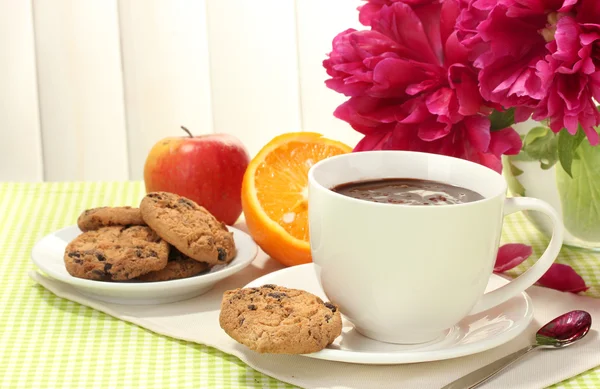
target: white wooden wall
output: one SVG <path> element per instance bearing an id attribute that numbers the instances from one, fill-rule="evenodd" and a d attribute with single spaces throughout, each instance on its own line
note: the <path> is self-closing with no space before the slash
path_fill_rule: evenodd
<path id="1" fill-rule="evenodd" d="M 140 180 L 147 152 L 162 137 L 182 135 L 180 126 L 185 125 L 196 134 L 226 131 L 240 138 L 252 155 L 278 133 L 303 130 L 320 132 L 354 146 L 360 137 L 347 124 L 333 117 L 333 110 L 346 98 L 324 87 L 326 74 L 322 64 L 336 34 L 349 27 L 360 28 L 356 8 L 362 1 L 356 0 L 0 0 L 0 181 Z"/>

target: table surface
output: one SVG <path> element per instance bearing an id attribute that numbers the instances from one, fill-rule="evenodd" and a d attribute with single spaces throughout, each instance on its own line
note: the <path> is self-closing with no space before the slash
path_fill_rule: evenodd
<path id="1" fill-rule="evenodd" d="M 176 387 L 181 388 L 295 388 L 252 369 L 235 357 L 206 346 L 164 337 L 73 302 L 59 298 L 34 282 L 27 276 L 27 272 L 35 267 L 30 260 L 30 253 L 34 243 L 47 234 L 66 226 L 75 224 L 78 216 L 84 209 L 98 206 L 137 205 L 144 194 L 142 182 L 112 182 L 108 183 L 87 182 L 83 183 L 0 183 L 0 245 L 2 249 L 0 283 L 0 388 L 88 388 L 133 387 L 156 388 Z M 585 294 L 600 298 L 600 256 L 589 252 L 564 247 L 558 262 L 567 263 L 576 269 L 591 287 Z M 521 242 L 533 245 L 536 259 L 545 246 L 547 240 L 532 227 L 521 214 L 506 219 L 503 235 L 503 242 Z M 552 388 L 600 388 L 600 367 L 589 371 L 558 384 Z M 510 273 L 516 275 L 523 271 L 535 259 L 531 259 Z"/>

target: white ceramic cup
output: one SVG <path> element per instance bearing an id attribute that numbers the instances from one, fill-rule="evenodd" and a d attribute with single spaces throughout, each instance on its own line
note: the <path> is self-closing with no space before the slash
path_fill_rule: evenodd
<path id="1" fill-rule="evenodd" d="M 555 210 L 545 202 L 530 198 L 506 198 L 507 184 L 502 176 L 489 168 L 461 159 L 425 153 L 397 151 L 366 151 L 346 154 L 325 159 L 314 165 L 309 172 L 309 226 L 312 257 L 318 277 L 326 295 L 355 326 L 360 333 L 370 338 L 384 342 L 414 344 L 435 340 L 466 316 L 484 311 L 505 302 L 535 283 L 549 268 L 559 253 L 563 237 L 563 226 Z M 552 238 L 546 251 L 529 270 L 506 285 L 489 293 L 484 293 L 496 259 L 504 216 L 522 210 L 540 211 L 549 217 L 554 227 Z M 353 198 L 334 192 L 330 188 L 343 183 L 380 178 L 413 178 L 438 181 L 478 192 L 485 199 L 457 205 L 421 206 L 377 203 Z"/>

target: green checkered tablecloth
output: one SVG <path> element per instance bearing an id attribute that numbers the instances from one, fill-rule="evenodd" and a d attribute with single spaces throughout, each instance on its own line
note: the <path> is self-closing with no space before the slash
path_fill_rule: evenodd
<path id="1" fill-rule="evenodd" d="M 0 283 L 0 388 L 126 388 L 130 387 L 159 388 L 293 388 L 291 386 L 268 377 L 250 368 L 236 358 L 209 347 L 167 338 L 70 301 L 59 298 L 32 281 L 26 273 L 35 267 L 30 260 L 30 252 L 35 242 L 50 232 L 75 223 L 80 212 L 86 208 L 104 205 L 137 205 L 144 194 L 142 183 L 117 182 L 113 183 L 44 183 L 40 184 L 10 183 L 0 184 L 0 245 L 2 249 Z M 574 267 L 592 287 L 585 294 L 600 297 L 600 258 L 585 251 L 564 248 L 559 262 L 567 263 Z M 520 214 L 507 219 L 503 241 L 531 243 L 538 255 L 544 247 L 545 240 Z M 600 388 L 600 367 L 559 384 L 554 388 Z M 525 265 L 521 265 L 514 273 L 522 271 Z"/>

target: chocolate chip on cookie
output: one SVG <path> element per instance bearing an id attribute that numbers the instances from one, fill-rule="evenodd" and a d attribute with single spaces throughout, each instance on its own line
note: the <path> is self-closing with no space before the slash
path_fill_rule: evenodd
<path id="1" fill-rule="evenodd" d="M 85 210 L 78 218 L 77 223 L 81 231 L 87 231 L 96 230 L 103 227 L 113 226 L 138 225 L 145 225 L 140 212 L 139 208 L 134 208 L 127 206 L 122 207 L 102 207 Z"/>
<path id="2" fill-rule="evenodd" d="M 170 247 L 169 259 L 166 267 L 160 270 L 151 272 L 137 277 L 137 280 L 147 282 L 153 282 L 173 280 L 191 277 L 198 275 L 209 269 L 210 267 L 207 263 L 197 261 L 188 257 L 173 247 Z"/>
<path id="3" fill-rule="evenodd" d="M 302 354 L 316 352 L 328 346 L 341 334 L 342 325 L 340 312 L 335 305 L 328 302 L 324 302 L 318 297 L 305 291 L 267 284 L 259 288 L 245 288 L 226 291 L 223 296 L 220 315 L 220 326 L 232 338 L 251 349 L 260 353 Z"/>
<path id="4" fill-rule="evenodd" d="M 163 269 L 167 264 L 169 249 L 168 243 L 161 239 L 156 233 L 146 226 L 113 226 L 85 232 L 79 235 L 67 245 L 64 255 L 64 260 L 67 271 L 74 277 L 96 280 L 113 281 L 120 281 L 132 279 L 149 272 Z"/>
<path id="5" fill-rule="evenodd" d="M 140 208 L 143 220 L 161 237 L 184 254 L 193 259 L 213 265 L 227 263 L 235 257 L 236 251 L 232 233 L 228 231 L 226 225 L 220 222 L 204 208 L 189 199 L 167 192 L 150 192 L 141 201 Z"/>

